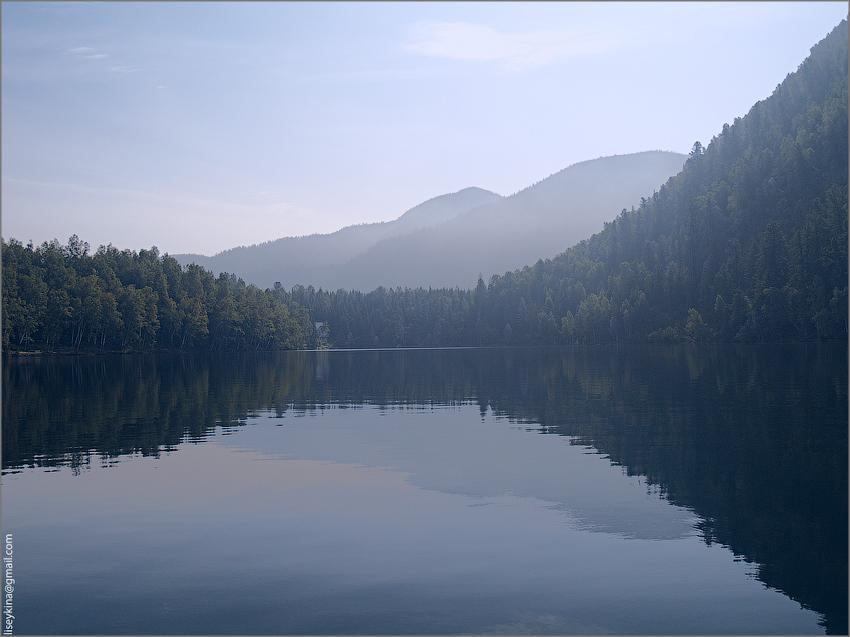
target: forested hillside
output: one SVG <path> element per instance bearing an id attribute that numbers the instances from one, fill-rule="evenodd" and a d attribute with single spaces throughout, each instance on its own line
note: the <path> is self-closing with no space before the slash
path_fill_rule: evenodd
<path id="1" fill-rule="evenodd" d="M 134 252 L 107 246 L 90 255 L 89 246 L 73 236 L 65 246 L 55 241 L 35 247 L 13 240 L 2 243 L 2 340 L 4 350 L 78 351 L 83 350 L 115 351 L 167 349 L 286 349 L 310 346 L 313 328 L 304 309 L 290 306 L 282 296 L 247 284 L 231 275 L 223 274 L 217 277 L 194 264 L 184 268 L 171 256 L 160 256 L 156 248 Z"/>
<path id="2" fill-rule="evenodd" d="M 478 283 L 475 291 L 381 289 L 365 293 L 295 288 L 293 297 L 310 308 L 315 320 L 328 322 L 335 346 L 406 346 L 599 342 L 626 340 L 713 340 L 786 341 L 847 338 L 847 132 L 847 26 L 844 20 L 775 91 L 711 140 L 706 149 L 697 142 L 682 172 L 632 211 L 624 211 L 602 231 L 555 258 Z"/>

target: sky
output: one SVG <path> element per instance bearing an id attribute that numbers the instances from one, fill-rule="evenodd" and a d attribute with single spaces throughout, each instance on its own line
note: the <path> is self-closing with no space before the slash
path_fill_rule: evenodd
<path id="1" fill-rule="evenodd" d="M 508 195 L 575 162 L 608 155 L 659 149 L 687 152 L 697 139 L 704 143 L 770 92 L 848 12 L 845 2 L 663 3 L 108 3 L 2 3 L 2 236 L 38 242 L 77 234 L 93 246 L 110 243 L 121 248 L 159 247 L 162 252 L 212 254 L 227 248 L 288 236 L 331 231 L 349 224 L 393 219 L 425 199 L 473 185 Z"/>

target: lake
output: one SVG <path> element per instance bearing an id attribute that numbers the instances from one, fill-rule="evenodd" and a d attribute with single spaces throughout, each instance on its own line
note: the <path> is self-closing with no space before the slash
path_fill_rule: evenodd
<path id="1" fill-rule="evenodd" d="M 3 528 L 14 535 L 16 633 L 84 633 L 795 633 L 847 633 L 847 344 L 812 346 L 654 346 L 572 349 L 482 349 L 290 352 L 249 355 L 142 355 L 3 359 Z"/>

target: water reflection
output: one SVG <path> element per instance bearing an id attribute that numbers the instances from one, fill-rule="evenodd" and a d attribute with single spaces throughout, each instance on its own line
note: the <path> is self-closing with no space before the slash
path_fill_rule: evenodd
<path id="1" fill-rule="evenodd" d="M 751 564 L 757 579 L 820 614 L 827 632 L 847 632 L 847 352 L 838 347 L 762 348 L 655 348 L 572 350 L 531 349 L 296 353 L 231 357 L 160 356 L 27 359 L 3 364 L 3 473 L 64 466 L 82 473 L 92 463 L 111 464 L 129 455 L 156 456 L 179 447 L 183 474 L 206 475 L 208 459 L 189 471 L 191 443 L 205 441 L 214 431 L 239 433 L 221 440 L 220 447 L 323 465 L 303 465 L 286 480 L 339 467 L 382 467 L 423 489 L 474 499 L 462 505 L 484 512 L 505 504 L 504 497 L 545 502 L 547 512 L 567 511 L 578 527 L 650 543 L 640 550 L 650 555 L 653 540 L 685 538 L 697 532 L 706 544 L 726 547 Z M 524 619 L 505 617 L 503 624 L 469 624 L 468 631 L 594 632 L 591 618 L 569 625 L 547 614 L 542 610 Z M 240 426 L 269 411 L 286 428 Z M 323 413 L 321 435 L 308 424 L 288 417 Z M 507 418 L 511 427 L 492 427 L 497 418 Z M 480 427 L 469 420 L 469 409 L 477 410 Z M 449 612 L 435 601 L 431 613 Z M 311 630 L 311 624 L 295 624 L 293 629 Z M 147 496 L 133 496 L 134 507 Z M 524 511 L 530 517 L 549 514 Z M 564 436 L 553 445 L 551 435 Z"/>

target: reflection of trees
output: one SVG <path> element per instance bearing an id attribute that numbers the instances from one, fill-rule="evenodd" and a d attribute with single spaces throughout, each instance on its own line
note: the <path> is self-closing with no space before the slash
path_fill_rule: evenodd
<path id="1" fill-rule="evenodd" d="M 599 450 L 630 473 L 644 475 L 669 501 L 691 508 L 701 517 L 700 529 L 706 542 L 719 542 L 758 566 L 758 578 L 824 615 L 829 632 L 847 631 L 847 353 L 833 348 L 634 348 L 627 349 L 563 350 L 517 349 L 430 351 L 298 352 L 220 357 L 172 356 L 130 356 L 20 360 L 3 365 L 3 467 L 64 465 L 83 466 L 94 454 L 104 460 L 124 454 L 155 454 L 185 440 L 200 441 L 217 425 L 238 425 L 256 411 L 317 410 L 330 403 L 383 405 L 475 402 L 545 433 L 568 435 Z"/>
<path id="2" fill-rule="evenodd" d="M 636 350 L 624 355 L 553 354 L 536 384 L 530 377 L 506 385 L 489 401 L 504 413 L 547 424 L 545 431 L 573 436 L 601 451 L 632 474 L 642 474 L 672 502 L 692 509 L 701 517 L 700 529 L 707 543 L 719 542 L 758 566 L 759 578 L 806 606 L 825 614 L 825 628 L 834 634 L 847 632 L 847 381 L 846 352 L 817 349 L 770 348 L 759 351 L 744 349 L 708 350 L 704 349 Z"/>

